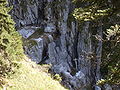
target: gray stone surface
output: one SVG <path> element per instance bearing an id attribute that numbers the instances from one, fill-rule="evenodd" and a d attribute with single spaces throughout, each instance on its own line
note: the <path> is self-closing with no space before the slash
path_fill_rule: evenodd
<path id="1" fill-rule="evenodd" d="M 60 74 L 64 79 L 63 80 L 64 85 L 66 85 L 71 90 L 93 90 L 94 83 L 101 78 L 100 73 L 101 54 L 102 48 L 101 49 L 102 42 L 97 40 L 96 41 L 92 39 L 93 37 L 92 35 L 93 33 L 90 26 L 90 22 L 86 22 L 81 25 L 83 27 L 79 27 L 78 22 L 73 19 L 71 19 L 70 15 L 72 10 L 74 9 L 74 5 L 72 5 L 72 0 L 7 0 L 11 3 L 9 4 L 14 6 L 14 7 L 11 13 L 16 23 L 16 28 L 17 28 L 24 39 L 24 45 L 25 53 L 34 61 L 41 64 L 43 63 L 47 63 L 52 64 L 51 72 Z M 96 30 L 96 35 L 98 35 L 102 37 L 102 27 L 98 27 Z M 93 55 L 98 55 L 96 56 L 100 58 L 97 58 Z M 100 90 L 99 88 L 95 90 Z"/>
<path id="2" fill-rule="evenodd" d="M 99 86 L 95 86 L 95 90 L 102 90 Z"/>
<path id="3" fill-rule="evenodd" d="M 110 85 L 106 84 L 104 86 L 105 90 L 112 90 L 112 87 Z"/>

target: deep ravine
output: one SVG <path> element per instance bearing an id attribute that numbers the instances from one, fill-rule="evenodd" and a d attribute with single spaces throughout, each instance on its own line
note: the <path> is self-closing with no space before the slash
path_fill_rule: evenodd
<path id="1" fill-rule="evenodd" d="M 34 61 L 39 64 L 45 63 L 50 64 L 52 64 L 51 72 L 54 73 L 60 74 L 62 76 L 63 80 L 62 84 L 69 88 L 71 90 L 101 90 L 101 88 L 97 86 L 96 85 L 96 81 L 101 79 L 100 70 L 101 57 L 102 47 L 102 41 L 100 40 L 95 39 L 95 35 L 99 37 L 100 35 L 102 38 L 102 26 L 98 26 L 95 30 L 95 32 L 93 32 L 89 22 L 86 22 L 81 24 L 76 21 L 71 15 L 71 13 L 75 6 L 72 4 L 72 0 L 8 0 L 10 4 L 14 6 L 12 11 L 10 12 L 12 16 L 16 23 L 16 28 L 18 31 L 23 37 L 25 53 Z"/>

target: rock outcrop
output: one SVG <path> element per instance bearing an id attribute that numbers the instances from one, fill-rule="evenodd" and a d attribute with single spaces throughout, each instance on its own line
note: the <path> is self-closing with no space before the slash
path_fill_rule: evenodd
<path id="1" fill-rule="evenodd" d="M 16 27 L 18 31 L 23 37 L 25 53 L 34 61 L 37 63 L 41 64 L 43 63 L 52 64 L 51 72 L 56 73 L 61 75 L 63 79 L 63 84 L 71 90 L 93 90 L 96 86 L 96 81 L 101 79 L 100 70 L 101 56 L 102 46 L 102 42 L 100 39 L 102 36 L 102 26 L 99 21 L 99 26 L 93 29 L 90 22 L 79 23 L 71 16 L 72 10 L 76 7 L 72 4 L 72 0 L 8 0 L 10 3 L 10 5 L 13 5 L 13 9 L 11 13 L 16 23 Z M 96 90 L 101 90 L 100 87 L 97 87 Z"/>

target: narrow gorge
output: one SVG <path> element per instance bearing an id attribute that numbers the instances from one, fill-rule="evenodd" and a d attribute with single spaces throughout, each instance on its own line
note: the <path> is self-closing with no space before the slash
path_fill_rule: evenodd
<path id="1" fill-rule="evenodd" d="M 50 70 L 49 69 L 50 73 L 55 74 L 59 74 L 62 78 L 63 79 L 61 83 L 63 85 L 71 90 L 112 90 L 112 89 L 108 84 L 104 85 L 104 89 L 96 85 L 97 81 L 102 79 L 102 77 L 100 71 L 101 60 L 102 50 L 102 44 L 103 44 L 101 39 L 103 36 L 103 27 L 101 21 L 94 23 L 88 21 L 80 23 L 79 21 L 75 20 L 73 16 L 72 15 L 73 11 L 76 7 L 77 6 L 72 3 L 72 0 L 8 0 L 10 6 L 13 5 L 13 9 L 10 13 L 16 23 L 15 27 L 16 27 L 17 31 L 22 35 L 25 53 L 30 59 L 34 61 L 38 64 L 51 64 L 52 66 Z M 119 87 L 118 89 L 115 90 L 119 90 Z"/>

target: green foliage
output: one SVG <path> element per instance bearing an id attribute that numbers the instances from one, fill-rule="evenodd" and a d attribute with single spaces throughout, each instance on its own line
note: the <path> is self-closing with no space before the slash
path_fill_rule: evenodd
<path id="1" fill-rule="evenodd" d="M 110 10 L 108 7 L 108 9 L 100 10 L 95 10 L 96 8 L 92 6 L 93 7 L 83 8 L 85 9 L 81 8 L 76 8 L 74 11 L 73 15 L 75 18 L 76 19 L 80 21 L 83 21 L 81 20 L 85 21 L 96 20 L 96 19 L 109 14 L 107 13 L 111 11 Z"/>
<path id="2" fill-rule="evenodd" d="M 23 58 L 23 54 L 22 43 L 20 35 L 15 31 L 14 24 L 15 24 L 13 20 L 12 20 L 10 15 L 8 13 L 11 9 L 11 7 L 7 7 L 7 1 L 5 0 L 0 0 L 0 77 L 7 76 L 5 75 L 9 73 L 7 72 L 11 72 L 14 66 L 16 66 L 14 62 L 17 60 L 21 60 Z"/>
<path id="3" fill-rule="evenodd" d="M 109 51 L 103 52 L 103 56 L 106 56 L 102 59 L 104 59 L 102 69 L 107 70 L 107 72 L 104 72 L 105 76 L 106 82 L 112 84 L 120 84 L 120 25 L 114 25 L 116 26 L 111 26 L 110 29 L 107 29 L 107 33 L 106 36 L 108 37 L 106 37 L 108 41 L 110 46 Z M 106 46 L 105 47 L 106 49 Z"/>
<path id="4" fill-rule="evenodd" d="M 95 21 L 101 20 L 103 25 L 102 26 L 104 29 L 103 33 L 104 32 L 106 32 L 106 39 L 102 40 L 104 41 L 103 44 L 102 58 L 101 71 L 102 74 L 104 79 L 103 79 L 99 81 L 98 80 L 98 84 L 102 84 L 106 83 L 113 84 L 120 84 L 120 27 L 119 23 L 120 14 L 119 9 L 120 11 L 120 0 L 73 0 L 73 3 L 76 4 L 77 7 L 75 9 L 73 13 L 73 16 L 79 21 L 91 21 L 92 23 L 93 19 Z M 106 29 L 109 25 L 110 29 Z M 111 26 L 111 25 L 115 25 L 116 26 Z M 105 21 L 106 19 L 107 21 L 107 22 Z"/>
<path id="5" fill-rule="evenodd" d="M 58 81 L 62 81 L 62 79 L 59 74 L 55 74 L 54 77 L 54 79 Z"/>
<path id="6" fill-rule="evenodd" d="M 119 41 L 120 36 L 119 38 L 120 32 L 120 26 L 116 24 L 115 26 L 111 26 L 110 29 L 107 29 L 107 39 L 110 40 L 110 38 L 114 36 L 115 37 L 117 38 L 115 39 L 118 43 Z"/>
<path id="7" fill-rule="evenodd" d="M 8 87 L 6 87 L 6 90 L 68 90 L 66 89 L 62 86 L 61 85 L 58 81 L 53 79 L 50 74 L 46 72 L 49 67 L 49 65 L 45 65 L 41 66 L 40 65 L 36 65 L 35 62 L 27 61 L 20 61 L 21 65 L 21 68 L 18 69 L 19 72 L 17 76 L 17 73 L 12 76 L 12 78 L 7 79 L 9 80 L 8 83 Z M 6 84 L 5 86 L 7 86 Z"/>
<path id="8" fill-rule="evenodd" d="M 102 79 L 98 81 L 97 80 L 97 85 L 104 85 L 106 82 L 106 80 Z"/>
<path id="9" fill-rule="evenodd" d="M 79 7 L 75 8 L 75 9 L 73 13 L 73 15 L 75 18 L 76 19 L 80 21 L 88 21 L 95 20 L 102 17 L 111 15 L 115 13 L 119 13 L 118 12 L 120 8 L 120 6 L 117 4 L 120 4 L 120 1 L 116 1 L 110 0 L 112 1 L 104 0 L 96 0 L 98 1 L 94 0 L 80 0 L 82 1 L 77 0 L 73 0 L 73 4 L 74 3 Z M 77 5 L 79 4 L 82 6 Z"/>

